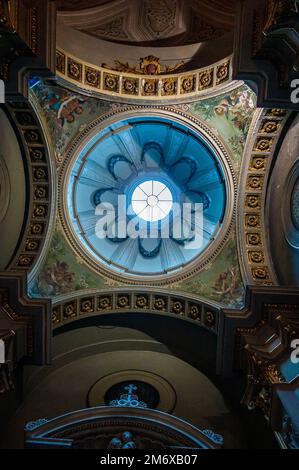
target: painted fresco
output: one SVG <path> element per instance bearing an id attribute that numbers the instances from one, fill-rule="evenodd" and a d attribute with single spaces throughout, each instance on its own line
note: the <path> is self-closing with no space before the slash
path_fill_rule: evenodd
<path id="1" fill-rule="evenodd" d="M 103 288 L 105 284 L 105 280 L 87 268 L 79 257 L 76 257 L 65 238 L 60 224 L 58 224 L 52 237 L 51 244 L 44 263 L 35 281 L 31 284 L 29 292 L 31 297 L 54 297 L 58 295 L 65 294 L 81 290 L 93 288 Z"/>
<path id="2" fill-rule="evenodd" d="M 237 252 L 235 234 L 233 233 L 224 248 L 215 260 L 209 264 L 205 266 L 204 270 L 194 277 L 187 280 L 179 286 L 179 290 L 208 299 L 231 308 L 241 308 L 244 304 L 244 299 L 245 291 L 241 276 L 238 259 Z"/>

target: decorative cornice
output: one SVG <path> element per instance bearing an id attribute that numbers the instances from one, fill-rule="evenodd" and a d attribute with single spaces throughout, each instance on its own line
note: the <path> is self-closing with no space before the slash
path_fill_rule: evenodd
<path id="1" fill-rule="evenodd" d="M 130 288 L 123 289 L 119 288 L 115 289 L 111 288 L 108 293 L 107 290 L 101 290 L 86 292 L 82 292 L 72 296 L 65 296 L 54 299 L 52 313 L 52 324 L 54 329 L 59 328 L 64 325 L 79 320 L 104 314 L 111 314 L 127 312 L 133 312 L 166 315 L 171 315 L 183 319 L 192 321 L 218 335 L 220 308 L 213 304 L 211 304 L 179 294 L 166 291 L 157 291 L 152 289 Z"/>
<path id="2" fill-rule="evenodd" d="M 26 430 L 25 438 L 27 443 L 38 446 L 42 436 L 44 446 L 47 447 L 47 439 L 52 440 L 52 445 L 56 442 L 58 447 L 60 440 L 74 440 L 74 447 L 84 437 L 89 436 L 90 439 L 99 439 L 101 436 L 107 440 L 107 436 L 111 435 L 111 438 L 120 432 L 129 429 L 134 434 L 143 438 L 158 441 L 161 447 L 170 447 L 175 446 L 192 448 L 215 449 L 220 448 L 223 442 L 218 437 L 216 443 L 216 435 L 210 431 L 202 431 L 187 422 L 172 415 L 155 410 L 134 408 L 102 407 L 97 407 L 73 412 L 56 418 L 52 420 L 39 420 L 35 423 L 31 422 Z"/>
<path id="3" fill-rule="evenodd" d="M 172 101 L 178 98 L 182 99 L 205 96 L 208 93 L 212 93 L 219 92 L 224 86 L 232 81 L 232 56 L 228 57 L 221 61 L 204 68 L 194 71 L 165 75 L 147 75 L 114 71 L 85 62 L 67 53 L 66 51 L 60 49 L 56 51 L 56 74 L 61 78 L 81 89 L 99 96 L 104 95 L 123 98 L 146 101 Z"/>

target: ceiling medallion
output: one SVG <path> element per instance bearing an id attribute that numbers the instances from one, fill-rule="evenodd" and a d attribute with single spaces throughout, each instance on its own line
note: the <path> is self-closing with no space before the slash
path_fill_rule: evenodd
<path id="1" fill-rule="evenodd" d="M 225 149 L 217 137 L 212 135 L 210 130 L 196 119 L 182 119 L 182 113 L 170 113 L 164 110 L 145 108 L 143 117 L 131 110 L 121 116 L 111 114 L 112 120 L 102 124 L 93 123 L 91 128 L 85 130 L 71 149 L 61 169 L 59 210 L 63 226 L 70 242 L 80 256 L 92 269 L 121 282 L 158 285 L 165 285 L 182 280 L 197 272 L 217 254 L 228 238 L 235 212 L 235 195 L 236 183 L 231 163 Z M 63 210 L 61 204 L 61 181 L 64 182 L 63 195 Z M 185 206 L 189 208 L 189 212 L 185 212 Z"/>
<path id="2" fill-rule="evenodd" d="M 176 24 L 176 20 L 178 5 L 176 0 L 161 0 L 158 2 L 154 2 L 151 0 L 145 0 L 144 4 L 145 21 L 145 25 L 151 34 L 155 37 L 159 38 L 163 33 L 166 34 L 171 32 Z"/>

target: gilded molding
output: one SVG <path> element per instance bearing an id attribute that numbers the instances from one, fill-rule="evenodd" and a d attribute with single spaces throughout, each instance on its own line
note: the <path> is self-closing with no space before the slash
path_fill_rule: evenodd
<path id="1" fill-rule="evenodd" d="M 0 25 L 10 29 L 12 29 L 12 26 L 10 14 L 7 0 L 0 0 Z"/>
<path id="2" fill-rule="evenodd" d="M 171 315 L 194 322 L 211 331 L 218 335 L 220 308 L 215 305 L 209 304 L 203 301 L 194 299 L 175 292 L 171 293 L 164 291 L 157 291 L 150 289 L 144 290 L 141 288 L 119 288 L 110 290 L 108 295 L 105 291 L 97 291 L 93 290 L 89 293 L 84 291 L 80 292 L 72 297 L 65 295 L 54 299 L 52 311 L 52 326 L 55 329 L 71 322 L 87 317 L 110 313 L 133 312 L 141 312 Z"/>
<path id="3" fill-rule="evenodd" d="M 64 161 L 59 170 L 58 183 L 58 207 L 60 220 L 68 241 L 76 253 L 91 269 L 105 277 L 123 284 L 136 285 L 153 285 L 158 286 L 175 285 L 194 275 L 200 271 L 215 258 L 227 242 L 235 221 L 236 207 L 237 181 L 229 152 L 220 139 L 212 132 L 208 126 L 193 115 L 186 114 L 180 109 L 164 106 L 128 106 L 117 108 L 100 117 L 84 129 L 71 143 L 66 151 Z M 179 273 L 170 274 L 166 277 L 161 275 L 144 278 L 140 276 L 131 276 L 121 275 L 103 265 L 99 264 L 91 254 L 86 251 L 77 238 L 69 218 L 67 203 L 67 192 L 68 182 L 72 165 L 81 149 L 87 141 L 104 128 L 116 121 L 139 115 L 149 116 L 153 115 L 170 118 L 175 121 L 182 122 L 196 132 L 201 134 L 203 138 L 207 140 L 214 150 L 220 161 L 224 172 L 227 184 L 227 206 L 223 224 L 218 236 L 201 256 L 190 263 Z"/>
<path id="4" fill-rule="evenodd" d="M 30 40 L 30 47 L 34 54 L 38 54 L 39 38 L 39 25 L 38 12 L 38 8 L 34 7 L 29 9 L 29 24 L 30 32 L 29 36 Z"/>

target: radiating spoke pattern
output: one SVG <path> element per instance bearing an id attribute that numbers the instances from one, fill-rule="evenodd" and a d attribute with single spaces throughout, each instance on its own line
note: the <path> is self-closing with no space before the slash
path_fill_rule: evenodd
<path id="1" fill-rule="evenodd" d="M 153 180 L 147 180 L 139 185 L 134 191 L 132 197 L 132 207 L 136 215 L 149 222 L 156 222 L 165 218 L 170 212 L 172 208 L 173 202 L 172 194 L 168 187 L 164 183 Z"/>

